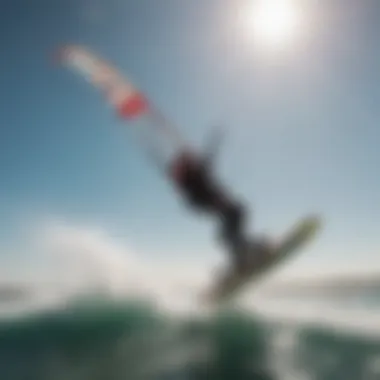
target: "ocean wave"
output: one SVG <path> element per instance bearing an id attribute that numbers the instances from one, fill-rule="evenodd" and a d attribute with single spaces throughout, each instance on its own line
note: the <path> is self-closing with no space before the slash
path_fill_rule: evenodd
<path id="1" fill-rule="evenodd" d="M 380 340 L 375 341 L 351 336 L 329 329 L 303 326 L 299 324 L 276 323 L 251 312 L 234 309 L 219 310 L 207 318 L 203 316 L 179 317 L 164 312 L 150 301 L 136 298 L 122 301 L 99 295 L 98 297 L 78 298 L 61 307 L 2 321 L 0 325 L 0 378 L 5 380 L 100 379 L 110 380 L 117 379 L 264 379 L 268 380 L 299 379 L 341 380 L 376 379 L 380 372 Z"/>

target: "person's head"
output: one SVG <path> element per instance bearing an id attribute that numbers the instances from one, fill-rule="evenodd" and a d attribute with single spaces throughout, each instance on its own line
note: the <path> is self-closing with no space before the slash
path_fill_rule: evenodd
<path id="1" fill-rule="evenodd" d="M 197 163 L 197 159 L 194 153 L 189 150 L 182 150 L 178 155 L 172 162 L 170 166 L 170 173 L 171 177 L 177 181 L 177 182 L 182 180 L 183 176 L 183 175 Z"/>

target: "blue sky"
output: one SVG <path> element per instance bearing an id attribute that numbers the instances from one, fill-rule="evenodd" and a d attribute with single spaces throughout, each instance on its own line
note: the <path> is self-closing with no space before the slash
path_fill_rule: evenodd
<path id="1" fill-rule="evenodd" d="M 271 54 L 254 45 L 237 23 L 236 8 L 249 0 L 111 0 L 107 1 L 83 0 L 17 0 L 3 3 L 0 18 L 2 55 L 0 73 L 2 106 L 0 110 L 0 216 L 2 245 L 8 249 L 17 245 L 20 238 L 16 221 L 23 217 L 31 219 L 49 215 L 101 225 L 114 235 L 131 243 L 143 254 L 166 257 L 180 255 L 193 260 L 219 257 L 213 222 L 187 212 L 165 179 L 151 166 L 128 130 L 132 125 L 121 124 L 92 88 L 68 71 L 54 64 L 50 56 L 60 44 L 72 43 L 84 45 L 111 61 L 138 85 L 165 114 L 180 126 L 185 136 L 198 147 L 214 125 L 223 125 L 228 133 L 217 167 L 219 176 L 253 209 L 251 230 L 282 232 L 301 215 L 311 212 L 321 213 L 325 220 L 323 235 L 301 258 L 312 267 L 323 261 L 337 267 L 342 266 L 341 258 L 379 266 L 380 182 L 379 76 L 380 46 L 378 42 L 380 5 L 376 0 L 347 0 L 311 1 L 304 8 L 305 29 L 299 42 L 285 53 Z M 24 252 L 25 261 L 31 260 L 31 253 Z"/>

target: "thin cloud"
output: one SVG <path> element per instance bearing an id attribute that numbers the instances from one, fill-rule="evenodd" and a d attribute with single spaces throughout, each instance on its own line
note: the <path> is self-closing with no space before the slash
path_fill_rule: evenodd
<path id="1" fill-rule="evenodd" d="M 152 297 L 158 301 L 160 305 L 175 307 L 191 301 L 206 285 L 207 269 L 194 264 L 188 265 L 185 260 L 176 262 L 150 259 L 138 253 L 122 241 L 118 241 L 108 233 L 105 228 L 55 219 L 49 219 L 40 224 L 35 229 L 35 239 L 42 253 L 49 262 L 55 261 L 57 278 L 61 278 L 69 286 L 85 289 L 106 292 L 109 296 L 124 297 L 137 294 Z M 53 270 L 51 265 L 49 271 Z"/>

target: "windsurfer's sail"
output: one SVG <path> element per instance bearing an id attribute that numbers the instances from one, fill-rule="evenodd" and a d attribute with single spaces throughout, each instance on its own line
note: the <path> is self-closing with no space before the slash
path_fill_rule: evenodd
<path id="1" fill-rule="evenodd" d="M 69 45 L 61 49 L 61 58 L 66 64 L 79 72 L 91 83 L 96 87 L 99 88 L 108 101 L 114 106 L 120 116 L 127 119 L 138 117 L 149 111 L 149 107 L 148 102 L 144 95 L 137 90 L 131 82 L 124 77 L 113 67 L 108 63 L 81 47 Z"/>
<path id="2" fill-rule="evenodd" d="M 143 127 L 139 129 L 140 135 L 144 140 L 145 145 L 156 158 L 166 156 L 168 151 L 176 150 L 184 144 L 177 128 L 172 125 L 148 100 L 130 81 L 109 63 L 102 59 L 83 47 L 75 45 L 67 45 L 59 50 L 59 60 L 72 69 L 86 78 L 95 88 L 99 89 L 101 93 L 107 101 L 115 110 L 122 120 L 129 121 L 141 121 Z"/>

